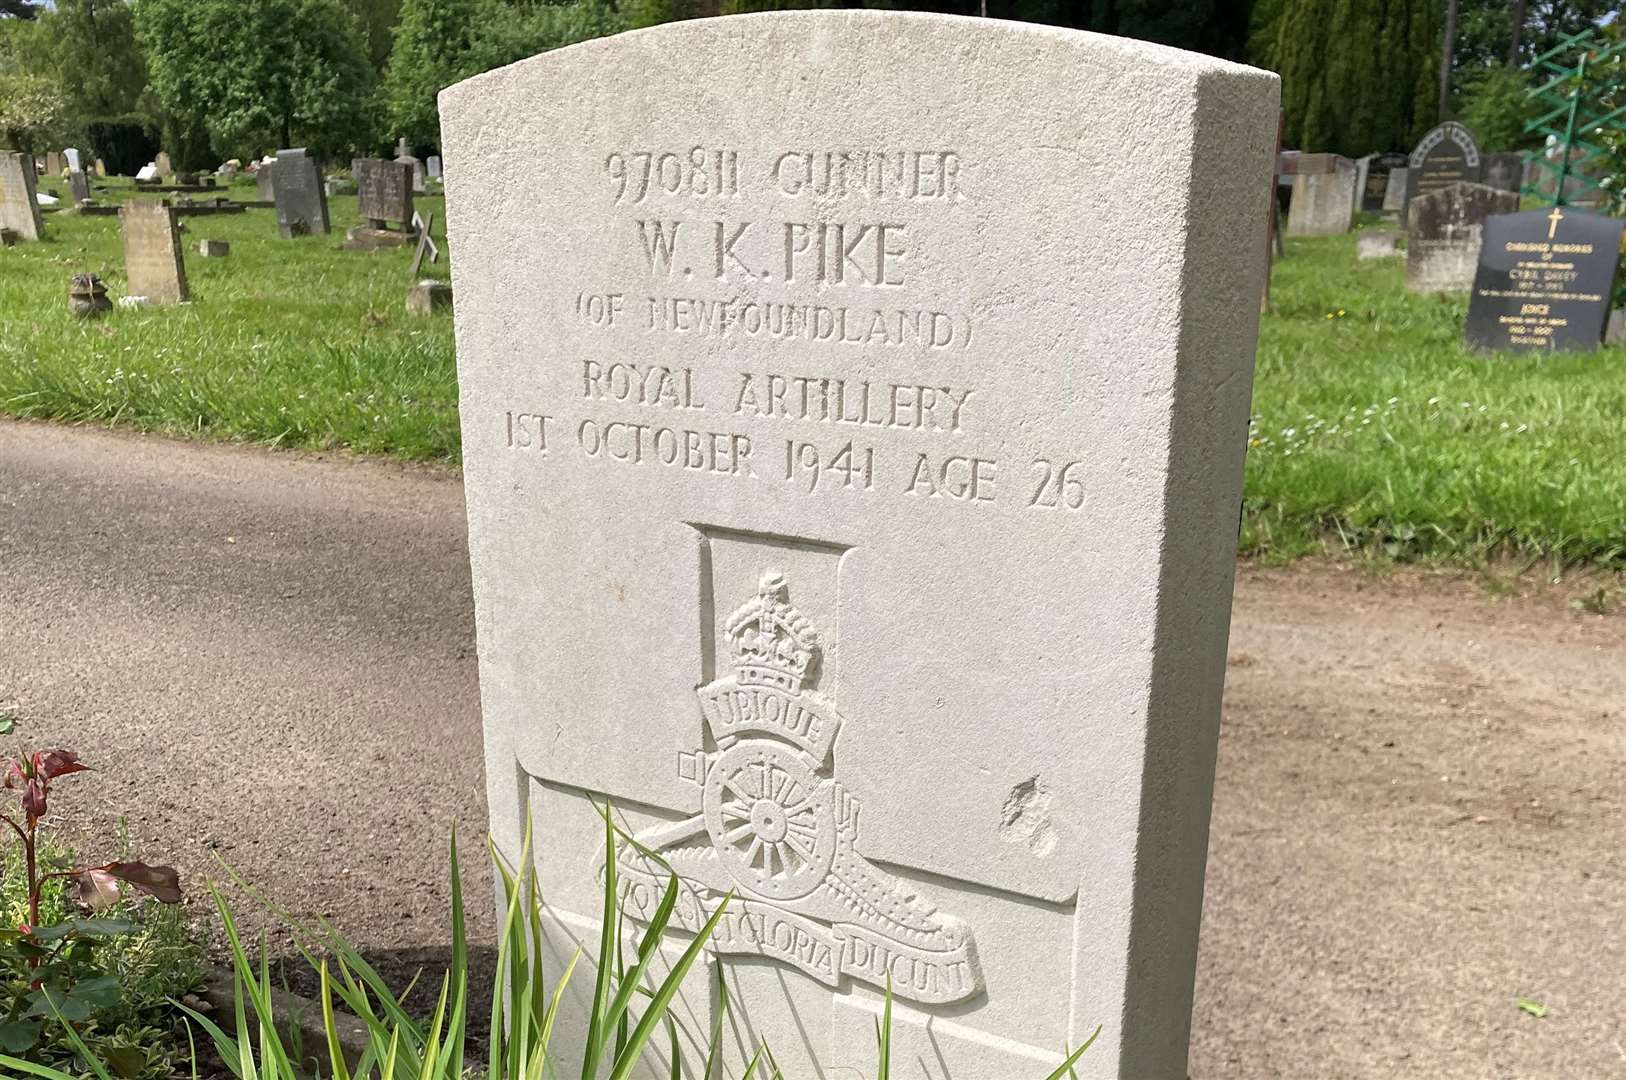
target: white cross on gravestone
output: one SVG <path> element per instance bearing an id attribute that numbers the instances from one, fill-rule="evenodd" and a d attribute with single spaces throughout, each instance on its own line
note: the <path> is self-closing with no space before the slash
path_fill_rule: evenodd
<path id="1" fill-rule="evenodd" d="M 693 931 L 731 891 L 735 899 L 676 1007 L 692 1076 L 724 983 L 733 1002 L 725 1044 L 733 1074 L 764 1044 L 788 1078 L 874 1074 L 874 1025 L 891 979 L 895 1073 L 965 1080 L 1042 1078 L 1100 1025 L 1079 1078 L 1183 1079 L 1264 250 L 1258 194 L 1270 180 L 1278 111 L 1276 76 L 1160 46 L 1030 25 L 868 11 L 805 11 L 684 22 L 560 49 L 456 85 L 441 94 L 465 464 L 493 836 L 510 859 L 532 814 L 550 971 L 584 949 L 553 1045 L 574 1046 L 592 993 L 605 800 L 685 883 L 673 925 Z M 657 902 L 665 871 L 627 848 L 617 861 L 629 936 Z M 704 108 L 672 109 L 673 93 L 705 84 Z M 664 1039 L 644 1075 L 664 1075 Z"/>

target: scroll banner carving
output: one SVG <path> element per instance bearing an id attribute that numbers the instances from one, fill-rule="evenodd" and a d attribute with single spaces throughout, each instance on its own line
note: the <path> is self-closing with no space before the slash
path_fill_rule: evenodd
<path id="1" fill-rule="evenodd" d="M 910 886 L 869 863 L 858 851 L 859 803 L 827 772 L 843 720 L 828 701 L 809 688 L 821 650 L 815 630 L 788 602 L 788 591 L 780 574 L 764 574 L 757 596 L 732 614 L 724 628 L 735 658 L 735 673 L 697 690 L 705 722 L 719 749 L 680 755 L 679 775 L 703 788 L 701 815 L 646 830 L 618 854 L 619 896 L 628 918 L 647 923 L 673 872 L 683 886 L 672 922 L 688 932 L 698 933 L 729 891 L 735 894 L 708 944 L 715 953 L 760 956 L 784 962 L 833 988 L 849 977 L 883 988 L 889 982 L 896 997 L 928 1004 L 956 1003 L 983 987 L 973 936 L 961 920 L 941 913 Z"/>

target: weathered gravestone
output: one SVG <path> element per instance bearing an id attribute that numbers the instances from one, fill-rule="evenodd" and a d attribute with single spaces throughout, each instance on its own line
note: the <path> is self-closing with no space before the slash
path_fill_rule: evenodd
<path id="1" fill-rule="evenodd" d="M 154 159 L 152 164 L 156 167 L 157 171 L 160 176 L 170 176 L 174 173 L 170 157 L 166 151 L 160 150 Z"/>
<path id="2" fill-rule="evenodd" d="M 80 171 L 69 171 L 69 183 L 73 201 L 77 204 L 89 200 L 91 196 L 90 184 L 87 175 Z"/>
<path id="3" fill-rule="evenodd" d="M 146 200 L 132 200 L 124 203 L 119 212 L 127 280 L 127 295 L 145 297 L 154 304 L 169 304 L 186 300 L 189 296 L 179 233 L 174 209 L 163 203 Z"/>
<path id="4" fill-rule="evenodd" d="M 359 214 L 375 228 L 384 229 L 391 222 L 397 222 L 404 231 L 412 219 L 413 208 L 410 166 L 406 162 L 372 159 L 355 159 L 352 163 L 352 174 L 357 186 Z"/>
<path id="5" fill-rule="evenodd" d="M 1483 349 L 1532 351 L 1589 350 L 1600 346 L 1608 319 L 1625 223 L 1618 219 L 1571 208 L 1556 208 L 1490 216 L 1484 224 L 1483 241 L 1465 326 L 1467 344 Z"/>
<path id="6" fill-rule="evenodd" d="M 1352 160 L 1335 154 L 1299 154 L 1297 161 L 1297 171 L 1287 219 L 1288 235 L 1307 236 L 1338 235 L 1350 230 L 1358 204 L 1356 165 Z"/>
<path id="7" fill-rule="evenodd" d="M 1433 128 L 1418 144 L 1409 157 L 1408 163 L 1406 200 L 1408 205 L 1414 199 L 1460 182 L 1478 183 L 1482 176 L 1482 161 L 1477 143 L 1467 128 L 1454 121 L 1447 121 Z"/>
<path id="8" fill-rule="evenodd" d="M 308 156 L 303 148 L 278 150 L 274 178 L 275 200 L 279 229 L 284 237 L 329 233 L 327 197 L 322 182 L 321 170 L 317 162 Z"/>
<path id="9" fill-rule="evenodd" d="M 1517 212 L 1519 193 L 1500 191 L 1478 183 L 1457 183 L 1412 200 L 1408 208 L 1406 287 L 1413 292 L 1461 291 L 1471 287 L 1476 273 L 1484 222 L 1491 215 Z"/>
<path id="10" fill-rule="evenodd" d="M 442 158 L 438 155 L 429 155 L 426 160 L 426 169 L 428 177 L 432 179 L 440 179 L 442 176 Z"/>
<path id="11" fill-rule="evenodd" d="M 0 151 L 0 227 L 14 232 L 20 240 L 39 240 L 43 231 L 43 221 L 36 195 L 36 177 L 33 158 L 21 153 Z"/>
<path id="12" fill-rule="evenodd" d="M 1392 230 L 1366 230 L 1357 234 L 1357 257 L 1361 260 L 1366 260 L 1393 257 L 1400 254 L 1396 246 L 1399 234 Z"/>
<path id="13" fill-rule="evenodd" d="M 1409 168 L 1405 166 L 1399 166 L 1390 170 L 1381 209 L 1386 214 L 1400 214 L 1404 211 Z"/>
<path id="14" fill-rule="evenodd" d="M 1521 190 L 1525 167 L 1523 155 L 1516 152 L 1499 152 L 1484 155 L 1482 171 L 1483 183 L 1499 190 L 1517 192 Z"/>
<path id="15" fill-rule="evenodd" d="M 1365 212 L 1378 213 L 1384 209 L 1392 177 L 1396 168 L 1404 168 L 1408 159 L 1406 155 L 1398 153 L 1370 154 L 1357 162 L 1357 189 L 1360 193 L 1360 209 Z"/>
<path id="16" fill-rule="evenodd" d="M 555 1046 L 575 1045 L 592 990 L 603 865 L 601 799 L 683 878 L 674 924 L 692 932 L 734 890 L 708 960 L 690 974 L 676 1016 L 703 1041 L 725 982 L 731 1073 L 765 1040 L 787 1078 L 874 1073 L 874 1028 L 889 977 L 899 1004 L 891 1037 L 895 1071 L 968 1080 L 1042 1077 L 1101 1024 L 1078 1077 L 1183 1080 L 1256 329 L 1265 262 L 1260 204 L 1279 116 L 1274 75 L 1158 45 L 1029 25 L 867 11 L 809 11 L 690 21 L 576 45 L 479 76 L 441 92 L 465 459 L 493 836 L 516 859 L 526 813 L 534 814 L 550 971 L 587 952 L 566 993 Z M 667 879 L 655 861 L 624 847 L 616 865 L 630 943 Z M 704 105 L 674 110 L 673 93 L 705 84 Z M 1163 137 L 1144 139 L 1151 107 Z"/>
<path id="17" fill-rule="evenodd" d="M 66 168 L 64 155 L 59 151 L 48 151 L 45 157 L 44 172 L 50 179 L 60 180 Z"/>

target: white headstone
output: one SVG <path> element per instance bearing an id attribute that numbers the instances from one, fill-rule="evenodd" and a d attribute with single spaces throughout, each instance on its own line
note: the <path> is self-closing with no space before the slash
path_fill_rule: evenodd
<path id="1" fill-rule="evenodd" d="M 438 155 L 430 155 L 426 160 L 427 177 L 434 179 L 439 179 L 442 175 L 442 158 Z"/>
<path id="2" fill-rule="evenodd" d="M 441 93 L 467 489 L 493 835 L 511 859 L 533 814 L 551 971 L 585 948 L 554 1045 L 571 1045 L 592 991 L 603 828 L 591 800 L 605 800 L 685 881 L 675 923 L 691 930 L 734 889 L 710 959 L 691 975 L 676 1015 L 704 1043 L 722 979 L 735 1003 L 726 1041 L 732 1075 L 764 1041 L 786 1077 L 874 1075 L 874 1027 L 889 974 L 897 1000 L 891 1058 L 900 1076 L 1040 1078 L 1101 1025 L 1078 1077 L 1184 1078 L 1264 245 L 1258 195 L 1270 179 L 1278 111 L 1276 76 L 1166 47 L 1039 26 L 898 13 L 819 11 L 695 20 L 577 45 L 477 77 Z M 650 914 L 663 874 L 627 848 L 618 861 L 629 934 Z M 704 85 L 703 104 L 675 110 L 672 95 Z"/>
<path id="3" fill-rule="evenodd" d="M 77 148 L 68 148 L 64 152 L 67 161 L 68 167 L 71 172 L 83 172 L 80 153 Z"/>
<path id="4" fill-rule="evenodd" d="M 156 163 L 149 163 L 139 169 L 135 178 L 141 181 L 149 181 L 157 179 L 159 175 L 158 169 Z"/>

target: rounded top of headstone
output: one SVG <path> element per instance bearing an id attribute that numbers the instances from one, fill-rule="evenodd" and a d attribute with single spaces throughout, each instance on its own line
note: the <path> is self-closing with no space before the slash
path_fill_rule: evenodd
<path id="1" fill-rule="evenodd" d="M 1000 40 L 1014 49 L 1051 43 L 1085 53 L 1113 56 L 1173 72 L 1185 72 L 1196 77 L 1219 73 L 1250 73 L 1275 81 L 1276 74 L 1211 56 L 1146 41 L 1032 23 L 920 12 L 821 9 L 745 13 L 667 23 L 590 40 L 549 51 L 470 78 L 440 91 L 441 108 L 455 111 L 463 99 L 482 96 L 533 73 L 574 64 L 599 65 L 604 55 L 634 47 L 663 58 L 674 39 L 696 42 L 711 39 L 732 52 L 748 39 L 803 38 L 797 51 L 772 53 L 798 67 L 831 70 L 858 59 L 836 44 L 838 34 L 867 38 L 883 44 L 890 57 L 907 51 L 935 53 L 944 64 L 954 64 Z M 627 82 L 622 71 L 606 65 L 596 77 Z M 1013 69 L 1020 70 L 1020 53 L 1012 52 Z M 744 64 L 738 75 L 753 71 L 757 65 Z M 877 37 L 884 25 L 886 38 Z"/>
<path id="2" fill-rule="evenodd" d="M 1470 130 L 1457 121 L 1444 121 L 1425 135 L 1410 155 L 1409 164 L 1414 167 L 1421 167 L 1429 153 L 1442 143 L 1448 141 L 1456 144 L 1463 152 L 1468 167 L 1478 167 L 1480 154 L 1478 144 Z"/>

